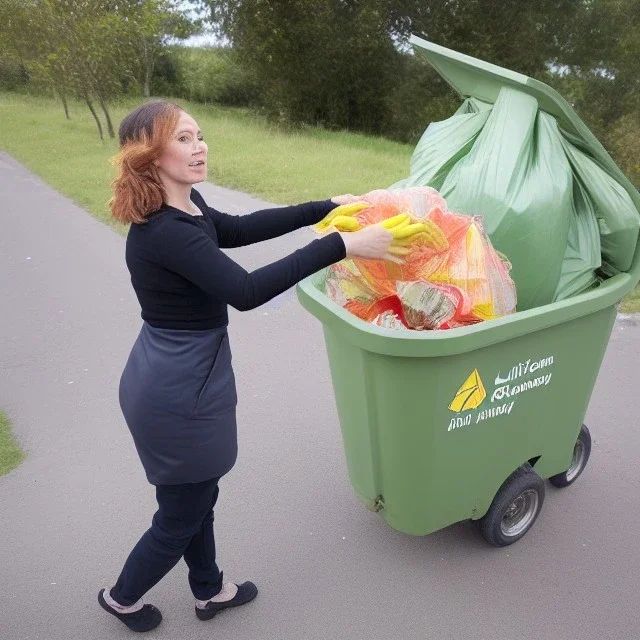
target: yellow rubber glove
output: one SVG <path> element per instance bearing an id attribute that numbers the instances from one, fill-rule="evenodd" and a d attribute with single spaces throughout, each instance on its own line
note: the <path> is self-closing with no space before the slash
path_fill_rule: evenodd
<path id="1" fill-rule="evenodd" d="M 370 207 L 369 203 L 363 202 L 350 203 L 352 204 L 341 205 L 332 210 L 329 214 L 313 227 L 314 231 L 322 232 L 327 230 L 333 226 L 333 220 L 337 217 L 351 217 L 363 210 Z M 344 229 L 347 230 L 354 230 L 352 229 Z"/>

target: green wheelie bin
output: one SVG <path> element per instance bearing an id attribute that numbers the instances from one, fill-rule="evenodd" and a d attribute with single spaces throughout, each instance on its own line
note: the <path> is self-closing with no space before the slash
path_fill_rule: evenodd
<path id="1" fill-rule="evenodd" d="M 574 297 L 471 326 L 443 331 L 395 331 L 366 323 L 333 302 L 324 293 L 325 270 L 303 280 L 296 289 L 301 305 L 322 323 L 350 481 L 358 497 L 370 509 L 378 512 L 392 528 L 413 535 L 425 535 L 463 520 L 479 521 L 481 532 L 490 544 L 503 547 L 519 540 L 534 523 L 543 504 L 546 478 L 557 486 L 569 486 L 586 466 L 591 447 L 589 432 L 583 422 L 616 317 L 618 302 L 640 281 L 640 251 L 637 246 L 629 270 L 603 280 L 598 286 Z M 640 212 L 640 195 L 573 111 L 555 91 L 539 82 L 412 37 L 412 44 L 427 50 L 429 61 L 463 94 L 491 102 L 506 84 L 537 98 L 541 108 L 555 117 L 628 193 Z"/>

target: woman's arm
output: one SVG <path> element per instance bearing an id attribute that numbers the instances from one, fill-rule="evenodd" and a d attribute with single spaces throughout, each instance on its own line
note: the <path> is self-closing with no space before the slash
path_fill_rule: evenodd
<path id="1" fill-rule="evenodd" d="M 162 265 L 187 279 L 206 292 L 241 311 L 252 309 L 261 305 L 288 289 L 309 275 L 346 257 L 345 243 L 339 233 L 332 233 L 307 245 L 282 259 L 251 272 L 247 271 L 223 253 L 215 243 L 194 221 L 183 218 L 168 218 L 154 229 L 154 242 Z"/>
<path id="2" fill-rule="evenodd" d="M 294 206 L 271 208 L 240 216 L 225 214 L 207 206 L 203 198 L 197 191 L 192 190 L 192 200 L 211 215 L 217 231 L 219 242 L 221 248 L 234 248 L 248 245 L 278 237 L 304 227 L 313 225 L 321 220 L 332 210 L 339 206 L 330 200 L 310 202 Z"/>

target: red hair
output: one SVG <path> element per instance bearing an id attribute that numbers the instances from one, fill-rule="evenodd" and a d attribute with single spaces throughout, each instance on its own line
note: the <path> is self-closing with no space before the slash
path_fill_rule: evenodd
<path id="1" fill-rule="evenodd" d="M 119 129 L 120 151 L 111 161 L 117 168 L 117 175 L 111 184 L 113 193 L 109 206 L 113 217 L 121 223 L 146 223 L 147 216 L 161 207 L 167 197 L 153 161 L 160 156 L 165 146 L 175 131 L 182 109 L 177 105 L 164 101 L 155 101 L 144 104 L 130 112 L 122 122 Z"/>

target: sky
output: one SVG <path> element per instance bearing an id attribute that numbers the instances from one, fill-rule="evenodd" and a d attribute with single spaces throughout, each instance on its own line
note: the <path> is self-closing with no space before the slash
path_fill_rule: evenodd
<path id="1" fill-rule="evenodd" d="M 175 43 L 183 46 L 192 47 L 215 46 L 221 46 L 225 44 L 225 40 L 218 37 L 214 34 L 210 32 L 194 36 L 183 41 Z M 191 14 L 195 17 L 197 16 L 197 12 L 189 2 L 185 1 L 178 5 L 178 8 L 185 13 Z"/>
<path id="2" fill-rule="evenodd" d="M 214 46 L 219 46 L 223 44 L 223 41 L 218 38 L 218 37 L 211 33 L 205 33 L 197 36 L 193 36 L 179 43 L 183 46 L 191 47 Z"/>

